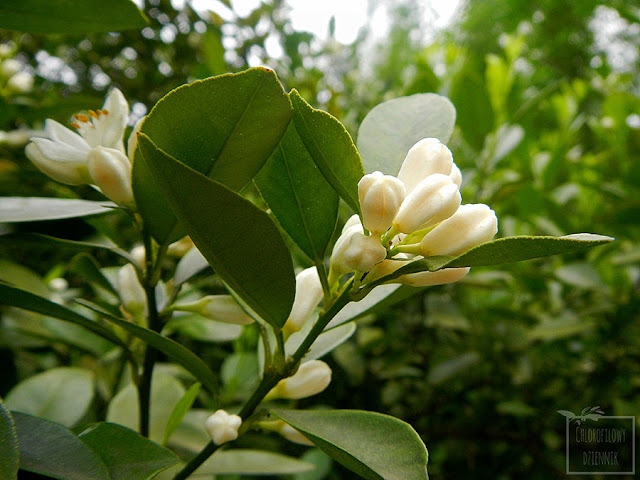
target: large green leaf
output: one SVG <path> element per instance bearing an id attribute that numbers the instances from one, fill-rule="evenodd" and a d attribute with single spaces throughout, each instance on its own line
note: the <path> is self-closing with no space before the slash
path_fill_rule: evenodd
<path id="1" fill-rule="evenodd" d="M 141 129 L 158 147 L 195 170 L 223 184 L 234 191 L 238 191 L 250 181 L 263 165 L 282 137 L 293 114 L 291 103 L 273 71 L 265 68 L 254 68 L 237 74 L 228 74 L 197 81 L 173 90 L 159 101 L 146 118 Z M 137 206 L 156 240 L 162 244 L 180 237 L 180 229 L 162 191 L 149 173 L 147 165 L 141 161 L 138 150 L 134 158 L 133 185 Z"/>
<path id="2" fill-rule="evenodd" d="M 0 223 L 42 221 L 81 217 L 105 213 L 113 212 L 117 205 L 108 201 L 94 201 L 75 199 L 45 198 L 38 197 L 0 197 Z M 1 11 L 4 5 L 0 3 L 0 19 L 2 16 Z"/>
<path id="3" fill-rule="evenodd" d="M 112 480 L 147 480 L 152 478 L 159 472 L 177 463 L 178 459 L 171 451 L 160 446 L 126 427 L 110 423 L 100 423 L 91 426 L 77 437 L 87 445 L 99 456 L 106 467 Z"/>
<path id="4" fill-rule="evenodd" d="M 337 119 L 326 112 L 313 108 L 294 90 L 289 94 L 295 110 L 294 121 L 296 129 L 301 139 L 317 166 L 328 182 L 355 212 L 360 212 L 360 207 L 358 197 L 358 182 L 364 174 L 361 158 L 349 134 L 345 128 Z"/>
<path id="5" fill-rule="evenodd" d="M 166 337 L 146 328 L 137 325 L 120 319 L 86 301 L 79 301 L 79 303 L 98 312 L 106 320 L 117 325 L 163 353 L 186 369 L 213 393 L 216 391 L 216 382 L 214 374 L 210 369 L 198 356 L 182 345 Z"/>
<path id="6" fill-rule="evenodd" d="M 8 393 L 5 402 L 9 409 L 36 416 L 50 420 L 68 427 L 74 426 L 86 413 L 93 399 L 94 393 L 94 377 L 91 371 L 82 368 L 66 367 L 54 368 L 33 376 L 19 383 Z"/>
<path id="7" fill-rule="evenodd" d="M 20 469 L 41 474 L 61 480 L 111 480 L 106 467 L 99 456 L 90 448 L 64 427 L 50 421 L 17 412 L 13 412 L 18 438 L 18 443 L 20 454 Z"/>
<path id="8" fill-rule="evenodd" d="M 358 132 L 357 143 L 366 172 L 380 171 L 387 174 L 396 175 L 409 149 L 419 140 L 429 137 L 437 138 L 444 143 L 448 142 L 455 124 L 456 112 L 451 102 L 445 97 L 430 93 L 422 93 L 390 100 L 376 106 L 369 112 L 361 124 Z"/>
<path id="9" fill-rule="evenodd" d="M 17 435 L 14 422 L 12 416 L 0 400 L 0 478 L 7 480 L 16 480 L 17 476 L 19 461 L 19 453 L 17 441 Z"/>
<path id="10" fill-rule="evenodd" d="M 577 252 L 600 245 L 612 242 L 613 238 L 594 234 L 582 233 L 558 237 L 548 236 L 518 236 L 504 238 L 485 243 L 473 248 L 457 257 L 441 256 L 436 256 L 412 262 L 393 273 L 391 277 L 396 278 L 404 274 L 426 271 L 434 271 L 446 268 L 488 266 L 521 261 L 553 255 Z"/>
<path id="11" fill-rule="evenodd" d="M 297 132 L 294 123 L 291 123 L 280 143 L 255 179 L 258 189 L 282 227 L 302 250 L 306 254 L 312 259 L 322 260 L 336 224 L 339 201 L 337 193 L 327 182 L 318 169 Z"/>
<path id="12" fill-rule="evenodd" d="M 39 33 L 81 33 L 117 31 L 144 28 L 147 24 L 145 17 L 131 0 L 111 0 L 107 2 L 100 0 L 21 0 L 19 1 L 6 1 L 0 2 L 0 28 L 11 30 Z"/>
<path id="13" fill-rule="evenodd" d="M 196 476 L 205 475 L 281 475 L 292 474 L 309 471 L 315 467 L 311 464 L 291 457 L 276 453 L 266 451 L 243 449 L 236 449 L 234 450 L 218 451 L 203 464 L 195 473 Z"/>
<path id="14" fill-rule="evenodd" d="M 225 283 L 252 309 L 272 326 L 281 327 L 286 321 L 292 306 L 295 292 L 295 281 L 291 256 L 280 233 L 268 214 L 223 185 L 206 177 L 181 163 L 160 149 L 145 135 L 141 133 L 139 141 L 144 160 L 195 244 Z"/>
<path id="15" fill-rule="evenodd" d="M 98 335 L 127 350 L 129 349 L 118 336 L 112 331 L 102 325 L 83 316 L 59 304 L 50 301 L 44 298 L 6 284 L 0 281 L 0 304 L 11 306 L 38 313 L 81 326 L 90 331 Z"/>
<path id="16" fill-rule="evenodd" d="M 367 480 L 428 480 L 427 470 L 428 452 L 420 437 L 410 425 L 396 418 L 378 413 L 353 410 L 323 410 L 311 411 L 270 409 L 268 414 L 281 419 L 303 434 L 329 456 L 362 477 Z"/>

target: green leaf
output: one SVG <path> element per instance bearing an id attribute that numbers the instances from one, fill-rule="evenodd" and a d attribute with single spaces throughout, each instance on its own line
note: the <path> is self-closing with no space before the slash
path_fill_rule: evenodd
<path id="1" fill-rule="evenodd" d="M 95 32 L 105 32 L 135 29 L 141 29 L 147 26 L 147 21 L 141 12 L 131 0 L 111 0 L 107 2 L 100 0 L 22 0 L 18 2 L 0 2 L 0 28 L 35 33 L 54 33 L 73 34 Z"/>
<path id="2" fill-rule="evenodd" d="M 117 205 L 108 201 L 94 201 L 74 199 L 46 198 L 36 197 L 1 197 L 0 202 L 0 223 L 43 221 L 82 217 L 86 216 L 113 212 Z M 4 7 L 0 3 L 0 18 L 2 18 L 2 11 Z"/>
<path id="3" fill-rule="evenodd" d="M 111 480 L 147 480 L 153 478 L 158 473 L 177 463 L 178 459 L 171 451 L 158 445 L 126 427 L 110 423 L 99 423 L 91 426 L 77 437 L 92 449 L 101 459 L 108 470 Z"/>
<path id="4" fill-rule="evenodd" d="M 333 462 L 329 457 L 320 450 L 316 448 L 308 449 L 301 457 L 301 460 L 314 464 L 315 468 L 313 471 L 295 474 L 290 480 L 323 480 L 329 476 Z"/>
<path id="5" fill-rule="evenodd" d="M 38 313 L 81 326 L 121 347 L 128 352 L 128 348 L 116 334 L 104 326 L 81 315 L 59 304 L 50 301 L 42 297 L 30 293 L 0 282 L 0 304 L 11 306 Z"/>
<path id="6" fill-rule="evenodd" d="M 299 94 L 296 90 L 292 90 L 290 97 L 295 109 L 293 120 L 300 138 L 325 179 L 355 212 L 361 212 L 358 197 L 358 182 L 364 174 L 361 158 L 347 130 L 337 119 L 326 112 L 312 108 Z"/>
<path id="7" fill-rule="evenodd" d="M 244 326 L 214 321 L 205 317 L 197 315 L 186 315 L 171 319 L 163 328 L 163 333 L 170 334 L 174 332 L 199 341 L 210 342 L 228 342 L 234 340 L 240 336 Z"/>
<path id="8" fill-rule="evenodd" d="M 184 395 L 185 390 L 181 383 L 172 375 L 166 373 L 155 371 L 152 378 L 150 409 L 150 439 L 158 443 L 162 441 L 167 424 L 175 407 Z M 133 384 L 129 384 L 117 393 L 109 404 L 106 418 L 108 422 L 117 423 L 138 432 L 139 426 L 139 417 L 138 394 L 137 388 Z"/>
<path id="9" fill-rule="evenodd" d="M 104 289 L 114 295 L 118 296 L 118 293 L 113 286 L 102 273 L 95 259 L 91 256 L 85 253 L 82 253 L 75 256 L 71 261 L 70 266 L 71 270 L 83 276 L 85 280 Z"/>
<path id="10" fill-rule="evenodd" d="M 217 76 L 182 86 L 172 91 L 160 100 L 145 119 L 141 129 L 161 150 L 199 172 L 221 183 L 232 190 L 238 191 L 248 183 L 262 167 L 282 137 L 293 114 L 291 103 L 273 71 L 263 68 L 253 68 L 240 73 Z M 139 149 L 135 154 L 133 170 L 133 187 L 138 208 L 156 240 L 162 244 L 180 238 L 181 234 L 177 221 L 162 191 L 149 173 L 147 165 L 141 160 Z"/>
<path id="11" fill-rule="evenodd" d="M 265 451 L 245 449 L 236 449 L 234 450 L 218 451 L 203 464 L 194 474 L 198 476 L 203 475 L 278 475 L 293 474 L 312 470 L 315 467 L 311 464 L 291 457 L 276 453 Z"/>
<path id="12" fill-rule="evenodd" d="M 473 248 L 457 257 L 435 256 L 412 262 L 393 273 L 390 277 L 395 278 L 405 274 L 423 271 L 434 271 L 446 268 L 488 266 L 521 261 L 553 255 L 579 252 L 600 245 L 612 242 L 613 238 L 595 234 L 581 233 L 558 237 L 548 236 L 519 236 L 503 238 L 482 244 Z"/>
<path id="13" fill-rule="evenodd" d="M 111 480 L 107 469 L 95 452 L 64 427 L 50 421 L 17 412 L 13 412 L 18 438 L 18 443 L 20 454 L 20 469 L 48 476 L 61 480 Z"/>
<path id="14" fill-rule="evenodd" d="M 214 374 L 210 369 L 198 356 L 182 345 L 149 329 L 137 325 L 120 319 L 99 308 L 97 308 L 89 302 L 78 300 L 79 303 L 98 312 L 104 318 L 110 322 L 119 326 L 131 334 L 142 340 L 149 345 L 160 351 L 185 368 L 192 374 L 212 393 L 216 393 L 216 380 Z"/>
<path id="15" fill-rule="evenodd" d="M 307 256 L 314 260 L 322 260 L 336 224 L 339 202 L 339 198 L 336 192 L 327 182 L 318 169 L 296 130 L 295 124 L 291 123 L 280 143 L 255 179 L 258 189 L 282 227 Z"/>
<path id="16" fill-rule="evenodd" d="M 169 438 L 182 421 L 187 412 L 190 410 L 200 391 L 201 385 L 200 383 L 195 383 L 189 388 L 175 406 L 167 422 L 162 442 L 162 445 L 166 445 Z"/>
<path id="17" fill-rule="evenodd" d="M 146 164 L 197 247 L 224 282 L 252 309 L 262 318 L 274 327 L 282 327 L 286 321 L 292 306 L 295 292 L 295 280 L 291 257 L 282 236 L 268 214 L 223 185 L 204 176 L 186 166 L 156 147 L 146 135 L 140 134 L 139 146 Z"/>
<path id="18" fill-rule="evenodd" d="M 396 175 L 409 149 L 419 140 L 429 137 L 437 138 L 444 143 L 448 142 L 455 124 L 456 112 L 451 102 L 445 97 L 430 93 L 422 93 L 390 100 L 376 106 L 369 112 L 361 124 L 358 132 L 357 143 L 366 172 L 380 171 L 387 174 Z"/>
<path id="19" fill-rule="evenodd" d="M 5 404 L 9 409 L 36 416 L 61 424 L 67 427 L 73 427 L 86 413 L 93 399 L 94 393 L 94 377 L 91 371 L 82 368 L 63 367 L 54 368 L 33 376 L 17 384 L 8 394 L 5 400 Z"/>
<path id="20" fill-rule="evenodd" d="M 19 454 L 17 440 L 17 435 L 14 422 L 10 413 L 0 400 L 0 478 L 7 480 L 17 480 L 19 461 Z"/>
<path id="21" fill-rule="evenodd" d="M 324 410 L 310 411 L 269 409 L 270 415 L 281 419 L 303 434 L 329 456 L 366 480 L 428 480 L 427 467 L 428 453 L 420 437 L 410 425 L 393 417 L 377 413 L 353 410 Z"/>

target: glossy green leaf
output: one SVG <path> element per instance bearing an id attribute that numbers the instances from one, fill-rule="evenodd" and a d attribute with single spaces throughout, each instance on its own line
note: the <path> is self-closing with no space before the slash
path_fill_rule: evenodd
<path id="1" fill-rule="evenodd" d="M 295 280 L 291 256 L 280 233 L 268 214 L 231 190 L 186 166 L 156 147 L 146 135 L 140 134 L 139 147 L 146 163 L 192 240 L 224 282 L 252 309 L 269 324 L 280 328 L 286 322 L 293 303 L 295 291 Z"/>
<path id="2" fill-rule="evenodd" d="M 327 181 L 355 212 L 360 212 L 357 184 L 364 174 L 361 158 L 347 130 L 337 119 L 326 112 L 313 108 L 294 90 L 289 94 L 295 110 L 294 123 L 300 138 L 320 171 Z"/>
<path id="3" fill-rule="evenodd" d="M 201 385 L 200 383 L 195 383 L 189 388 L 175 406 L 167 422 L 162 442 L 162 445 L 166 445 L 169 438 L 181 422 L 186 414 L 191 408 L 197 397 L 200 391 Z"/>
<path id="4" fill-rule="evenodd" d="M 428 452 L 419 436 L 410 425 L 393 417 L 377 413 L 353 410 L 322 410 L 310 411 L 269 409 L 270 416 L 281 419 L 303 434 L 329 456 L 366 480 L 428 480 L 427 470 Z"/>
<path id="5" fill-rule="evenodd" d="M 155 371 L 152 378 L 150 409 L 150 439 L 158 443 L 162 441 L 167 424 L 175 407 L 184 395 L 185 390 L 181 383 L 172 375 L 163 372 Z M 117 393 L 109 404 L 106 421 L 119 424 L 136 431 L 139 429 L 139 417 L 138 394 L 137 388 L 133 384 L 129 384 Z"/>
<path id="6" fill-rule="evenodd" d="M 457 257 L 436 256 L 412 262 L 396 271 L 389 277 L 396 278 L 404 274 L 426 271 L 435 271 L 445 268 L 487 266 L 516 262 L 553 255 L 579 252 L 600 245 L 612 242 L 614 238 L 593 234 L 581 233 L 558 237 L 546 236 L 531 237 L 527 236 L 521 236 L 509 237 L 488 242 L 473 248 Z"/>
<path id="7" fill-rule="evenodd" d="M 16 480 L 19 463 L 19 454 L 17 440 L 17 435 L 14 422 L 10 413 L 0 400 L 0 478 L 8 480 Z"/>
<path id="8" fill-rule="evenodd" d="M 337 193 L 327 182 L 316 166 L 312 158 L 297 132 L 295 124 L 291 123 L 280 143 L 255 179 L 258 189 L 282 227 L 307 256 L 312 259 L 322 260 L 336 224 L 339 201 Z"/>
<path id="9" fill-rule="evenodd" d="M 70 427 L 74 426 L 86 413 L 93 399 L 94 393 L 94 377 L 91 371 L 81 368 L 65 367 L 51 369 L 28 378 L 15 386 L 8 394 L 5 400 L 5 404 L 9 409 L 36 416 Z"/>
<path id="10" fill-rule="evenodd" d="M 74 33 L 105 32 L 135 29 L 141 29 L 147 26 L 146 18 L 131 0 L 111 0 L 107 2 L 100 0 L 22 0 L 18 2 L 10 1 L 0 2 L 0 28 L 35 33 Z"/>
<path id="11" fill-rule="evenodd" d="M 182 345 L 149 329 L 142 327 L 127 321 L 122 320 L 100 309 L 85 301 L 79 301 L 79 303 L 100 313 L 103 318 L 117 325 L 144 342 L 162 352 L 174 361 L 181 365 L 197 378 L 213 394 L 216 390 L 216 382 L 214 374 L 210 369 L 198 356 Z"/>
<path id="12" fill-rule="evenodd" d="M 238 191 L 249 182 L 264 164 L 282 137 L 293 114 L 291 103 L 273 71 L 265 68 L 253 68 L 243 72 L 213 77 L 182 86 L 172 91 L 160 100 L 145 119 L 141 129 L 160 149 L 197 171 L 221 183 L 232 190 Z M 163 244 L 181 237 L 180 229 L 162 190 L 154 181 L 138 150 L 135 155 L 133 171 L 133 185 L 137 206 L 156 240 Z"/>
<path id="13" fill-rule="evenodd" d="M 158 473 L 177 463 L 178 459 L 171 451 L 160 446 L 132 430 L 122 426 L 110 423 L 100 423 L 91 426 L 77 437 L 87 445 L 99 456 L 106 467 L 112 480 L 147 480 L 153 478 Z"/>
<path id="14" fill-rule="evenodd" d="M 293 474 L 312 470 L 314 466 L 306 462 L 291 457 L 276 453 L 266 451 L 243 449 L 218 451 L 197 470 L 195 472 L 195 476 L 204 475 L 280 475 Z"/>
<path id="15" fill-rule="evenodd" d="M 108 201 L 94 201 L 74 199 L 46 198 L 36 197 L 0 197 L 0 223 L 41 221 L 73 218 L 113 212 L 117 205 Z M 2 4 L 0 4 L 0 19 L 2 16 Z"/>
<path id="16" fill-rule="evenodd" d="M 113 286 L 107 279 L 100 270 L 99 266 L 93 257 L 85 253 L 82 253 L 75 256 L 71 261 L 70 268 L 75 272 L 83 276 L 85 280 L 93 284 L 102 288 L 115 295 L 119 295 Z"/>
<path id="17" fill-rule="evenodd" d="M 429 137 L 438 138 L 441 142 L 446 143 L 453 132 L 456 116 L 456 112 L 451 102 L 445 97 L 430 93 L 422 93 L 387 101 L 374 107 L 367 115 L 360 126 L 357 139 L 357 144 L 366 172 L 380 171 L 387 174 L 396 175 L 409 149 L 419 140 Z"/>
<path id="18" fill-rule="evenodd" d="M 107 328 L 102 325 L 83 316 L 59 304 L 50 301 L 44 298 L 6 284 L 0 281 L 0 304 L 7 305 L 38 313 L 74 324 L 79 325 L 96 334 L 127 350 L 128 348 L 117 335 Z"/>
<path id="19" fill-rule="evenodd" d="M 71 433 L 68 429 L 58 424 L 39 418 L 17 412 L 13 413 L 16 426 L 20 456 L 20 469 L 44 475 L 61 480 L 111 480 L 107 469 L 99 456 L 88 446 Z"/>

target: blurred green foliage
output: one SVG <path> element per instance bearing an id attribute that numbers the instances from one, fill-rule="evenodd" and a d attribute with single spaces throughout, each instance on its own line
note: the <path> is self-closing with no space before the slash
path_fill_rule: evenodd
<path id="1" fill-rule="evenodd" d="M 296 88 L 305 99 L 341 119 L 354 137 L 363 115 L 383 100 L 419 92 L 447 94 L 457 108 L 457 127 L 449 147 L 464 174 L 463 197 L 468 202 L 489 204 L 498 214 L 501 236 L 524 234 L 556 235 L 588 231 L 617 237 L 616 242 L 583 255 L 538 260 L 495 269 L 476 269 L 460 284 L 429 288 L 375 317 L 365 317 L 355 337 L 333 353 L 334 383 L 320 398 L 332 407 L 350 406 L 393 414 L 413 424 L 430 450 L 429 473 L 433 480 L 448 478 L 535 479 L 564 478 L 564 418 L 555 412 L 599 405 L 608 415 L 636 415 L 640 410 L 640 13 L 633 1 L 547 0 L 541 2 L 466 0 L 449 28 L 435 34 L 420 21 L 418 1 L 383 2 L 391 13 L 390 32 L 381 40 L 366 26 L 354 44 L 343 46 L 330 37 L 325 42 L 292 28 L 283 0 L 265 3 L 245 17 L 196 12 L 188 5 L 178 12 L 168 0 L 148 0 L 143 8 L 151 23 L 145 30 L 82 36 L 0 32 L 0 42 L 14 41 L 17 57 L 37 74 L 32 92 L 0 96 L 0 130 L 37 126 L 47 116 L 65 122 L 73 111 L 100 106 L 106 88 L 119 86 L 134 107 L 134 115 L 143 116 L 168 90 L 193 79 L 243 69 L 257 60 L 275 69 L 286 88 Z M 16 318 L 5 316 L 0 323 L 0 352 L 4 365 L 0 393 L 4 396 L 15 382 L 50 367 L 82 364 L 114 374 L 115 363 L 73 348 L 78 332 L 65 333 L 59 343 L 47 344 L 52 333 L 27 315 L 16 330 Z M 26 161 L 20 147 L 0 144 L 0 195 L 91 197 L 90 189 L 74 189 L 49 182 Z M 86 289 L 61 252 L 40 252 L 17 246 L 0 251 L 2 261 L 23 263 L 23 270 L 5 263 L 1 275 L 18 277 L 33 289 L 47 289 L 46 282 L 64 275 L 73 288 Z M 257 332 L 248 330 L 229 347 L 203 341 L 204 332 L 175 333 L 211 365 L 218 367 L 229 352 L 252 352 Z M 109 226 L 120 244 L 131 248 L 126 225 L 109 225 L 109 219 L 15 227 L 79 239 L 93 236 L 95 221 Z M 111 392 L 99 391 L 96 408 L 89 416 L 103 419 Z M 268 59 L 265 43 L 270 36 L 279 42 L 284 55 Z M 203 291 L 215 292 L 221 289 L 202 274 L 197 278 Z M 326 478 L 352 478 L 337 467 Z"/>

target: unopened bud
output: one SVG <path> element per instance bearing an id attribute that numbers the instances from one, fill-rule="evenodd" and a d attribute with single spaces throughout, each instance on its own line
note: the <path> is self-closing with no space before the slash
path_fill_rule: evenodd
<path id="1" fill-rule="evenodd" d="M 123 153 L 116 149 L 99 146 L 90 150 L 87 156 L 87 168 L 92 179 L 92 183 L 99 187 L 103 194 L 113 201 L 121 205 L 132 206 L 134 202 L 131 181 L 131 164 L 128 159 Z"/>
<path id="2" fill-rule="evenodd" d="M 425 138 L 416 143 L 408 152 L 403 162 L 398 175 L 398 179 L 404 183 L 407 195 L 425 178 L 430 175 L 437 173 L 448 175 L 452 172 L 453 158 L 450 150 L 437 139 L 433 138 Z"/>
<path id="3" fill-rule="evenodd" d="M 132 264 L 127 264 L 119 269 L 117 279 L 117 290 L 119 294 L 123 308 L 128 312 L 134 315 L 139 315 L 144 312 L 146 304 L 146 297 L 145 292 L 138 279 L 135 268 Z"/>
<path id="4" fill-rule="evenodd" d="M 127 141 L 127 154 L 129 159 L 131 163 L 133 163 L 135 151 L 137 147 L 138 141 L 138 134 L 140 130 L 142 124 L 145 117 L 139 119 L 135 125 Z"/>
<path id="5" fill-rule="evenodd" d="M 9 78 L 19 72 L 22 68 L 21 62 L 14 58 L 10 58 L 1 62 L 0 71 L 5 78 Z"/>
<path id="6" fill-rule="evenodd" d="M 33 87 L 34 80 L 33 75 L 25 71 L 20 71 L 11 76 L 7 82 L 7 89 L 20 93 L 26 93 L 30 91 Z"/>
<path id="7" fill-rule="evenodd" d="M 422 254 L 426 257 L 436 255 L 444 255 L 457 256 L 476 246 L 491 240 L 497 232 L 497 218 L 494 211 L 484 204 L 470 204 L 460 206 L 456 213 L 438 225 L 424 237 L 421 243 Z"/>
<path id="8" fill-rule="evenodd" d="M 227 442 L 235 440 L 238 436 L 238 430 L 242 422 L 241 416 L 229 414 L 224 410 L 218 410 L 205 420 L 205 428 L 216 445 L 220 445 Z"/>
<path id="9" fill-rule="evenodd" d="M 436 225 L 455 213 L 461 202 L 461 197 L 458 187 L 448 176 L 441 174 L 434 174 L 428 176 L 418 184 L 414 190 L 405 198 L 393 223 L 395 230 L 405 233 L 409 233 Z"/>
<path id="10" fill-rule="evenodd" d="M 366 236 L 358 232 L 351 236 L 349 243 L 344 253 L 344 260 L 347 266 L 352 269 L 363 272 L 367 272 L 373 268 L 377 263 L 381 262 L 385 259 L 387 252 L 385 248 L 377 237 L 370 236 Z"/>
<path id="11" fill-rule="evenodd" d="M 356 226 L 360 227 L 360 232 L 364 234 L 364 231 L 361 220 L 358 214 L 354 214 L 346 221 L 342 229 L 341 233 L 344 233 L 352 227 Z"/>
<path id="12" fill-rule="evenodd" d="M 280 428 L 279 432 L 284 438 L 292 442 L 308 446 L 314 446 L 314 443 L 312 442 L 305 436 L 297 430 L 288 424 L 284 422 Z"/>
<path id="13" fill-rule="evenodd" d="M 384 276 L 390 275 L 400 268 L 408 264 L 410 259 L 408 255 L 403 253 L 401 253 L 390 259 L 386 259 L 374 266 L 369 272 L 366 278 L 368 282 L 374 281 Z"/>
<path id="14" fill-rule="evenodd" d="M 441 285 L 456 282 L 460 280 L 469 272 L 470 268 L 468 267 L 464 267 L 460 268 L 455 268 L 445 269 L 433 272 L 421 272 L 412 274 L 404 275 L 398 278 L 397 282 L 416 287 Z"/>
<path id="15" fill-rule="evenodd" d="M 375 235 L 385 232 L 390 226 L 405 196 L 405 188 L 402 182 L 390 175 L 385 175 L 377 171 L 371 174 L 368 174 L 362 177 L 358 184 L 358 191 L 359 199 L 362 211 L 362 221 L 365 228 Z"/>
<path id="16" fill-rule="evenodd" d="M 324 362 L 320 360 L 311 360 L 302 364 L 294 375 L 288 378 L 281 380 L 268 395 L 268 399 L 278 398 L 299 399 L 311 396 L 321 392 L 330 384 L 332 371 L 329 366 Z"/>
<path id="17" fill-rule="evenodd" d="M 311 267 L 300 272 L 296 277 L 296 288 L 293 306 L 290 314 L 285 326 L 290 332 L 295 332 L 300 330 L 306 321 L 311 315 L 323 296 L 323 291 L 316 267 Z"/>
<path id="18" fill-rule="evenodd" d="M 345 255 L 350 243 L 351 237 L 357 233 L 362 234 L 363 230 L 361 225 L 357 224 L 343 230 L 343 232 L 337 240 L 332 251 L 330 262 L 330 267 L 332 274 L 339 275 L 339 276 L 352 271 L 354 269 L 347 265 L 345 259 Z"/>
<path id="19" fill-rule="evenodd" d="M 454 163 L 453 163 L 452 167 L 451 172 L 449 176 L 454 183 L 460 188 L 462 183 L 462 174 L 458 166 Z"/>
<path id="20" fill-rule="evenodd" d="M 207 295 L 196 302 L 187 304 L 177 304 L 172 307 L 176 310 L 197 313 L 213 320 L 226 323 L 245 325 L 253 323 L 254 319 L 246 313 L 234 298 L 230 295 Z"/>

